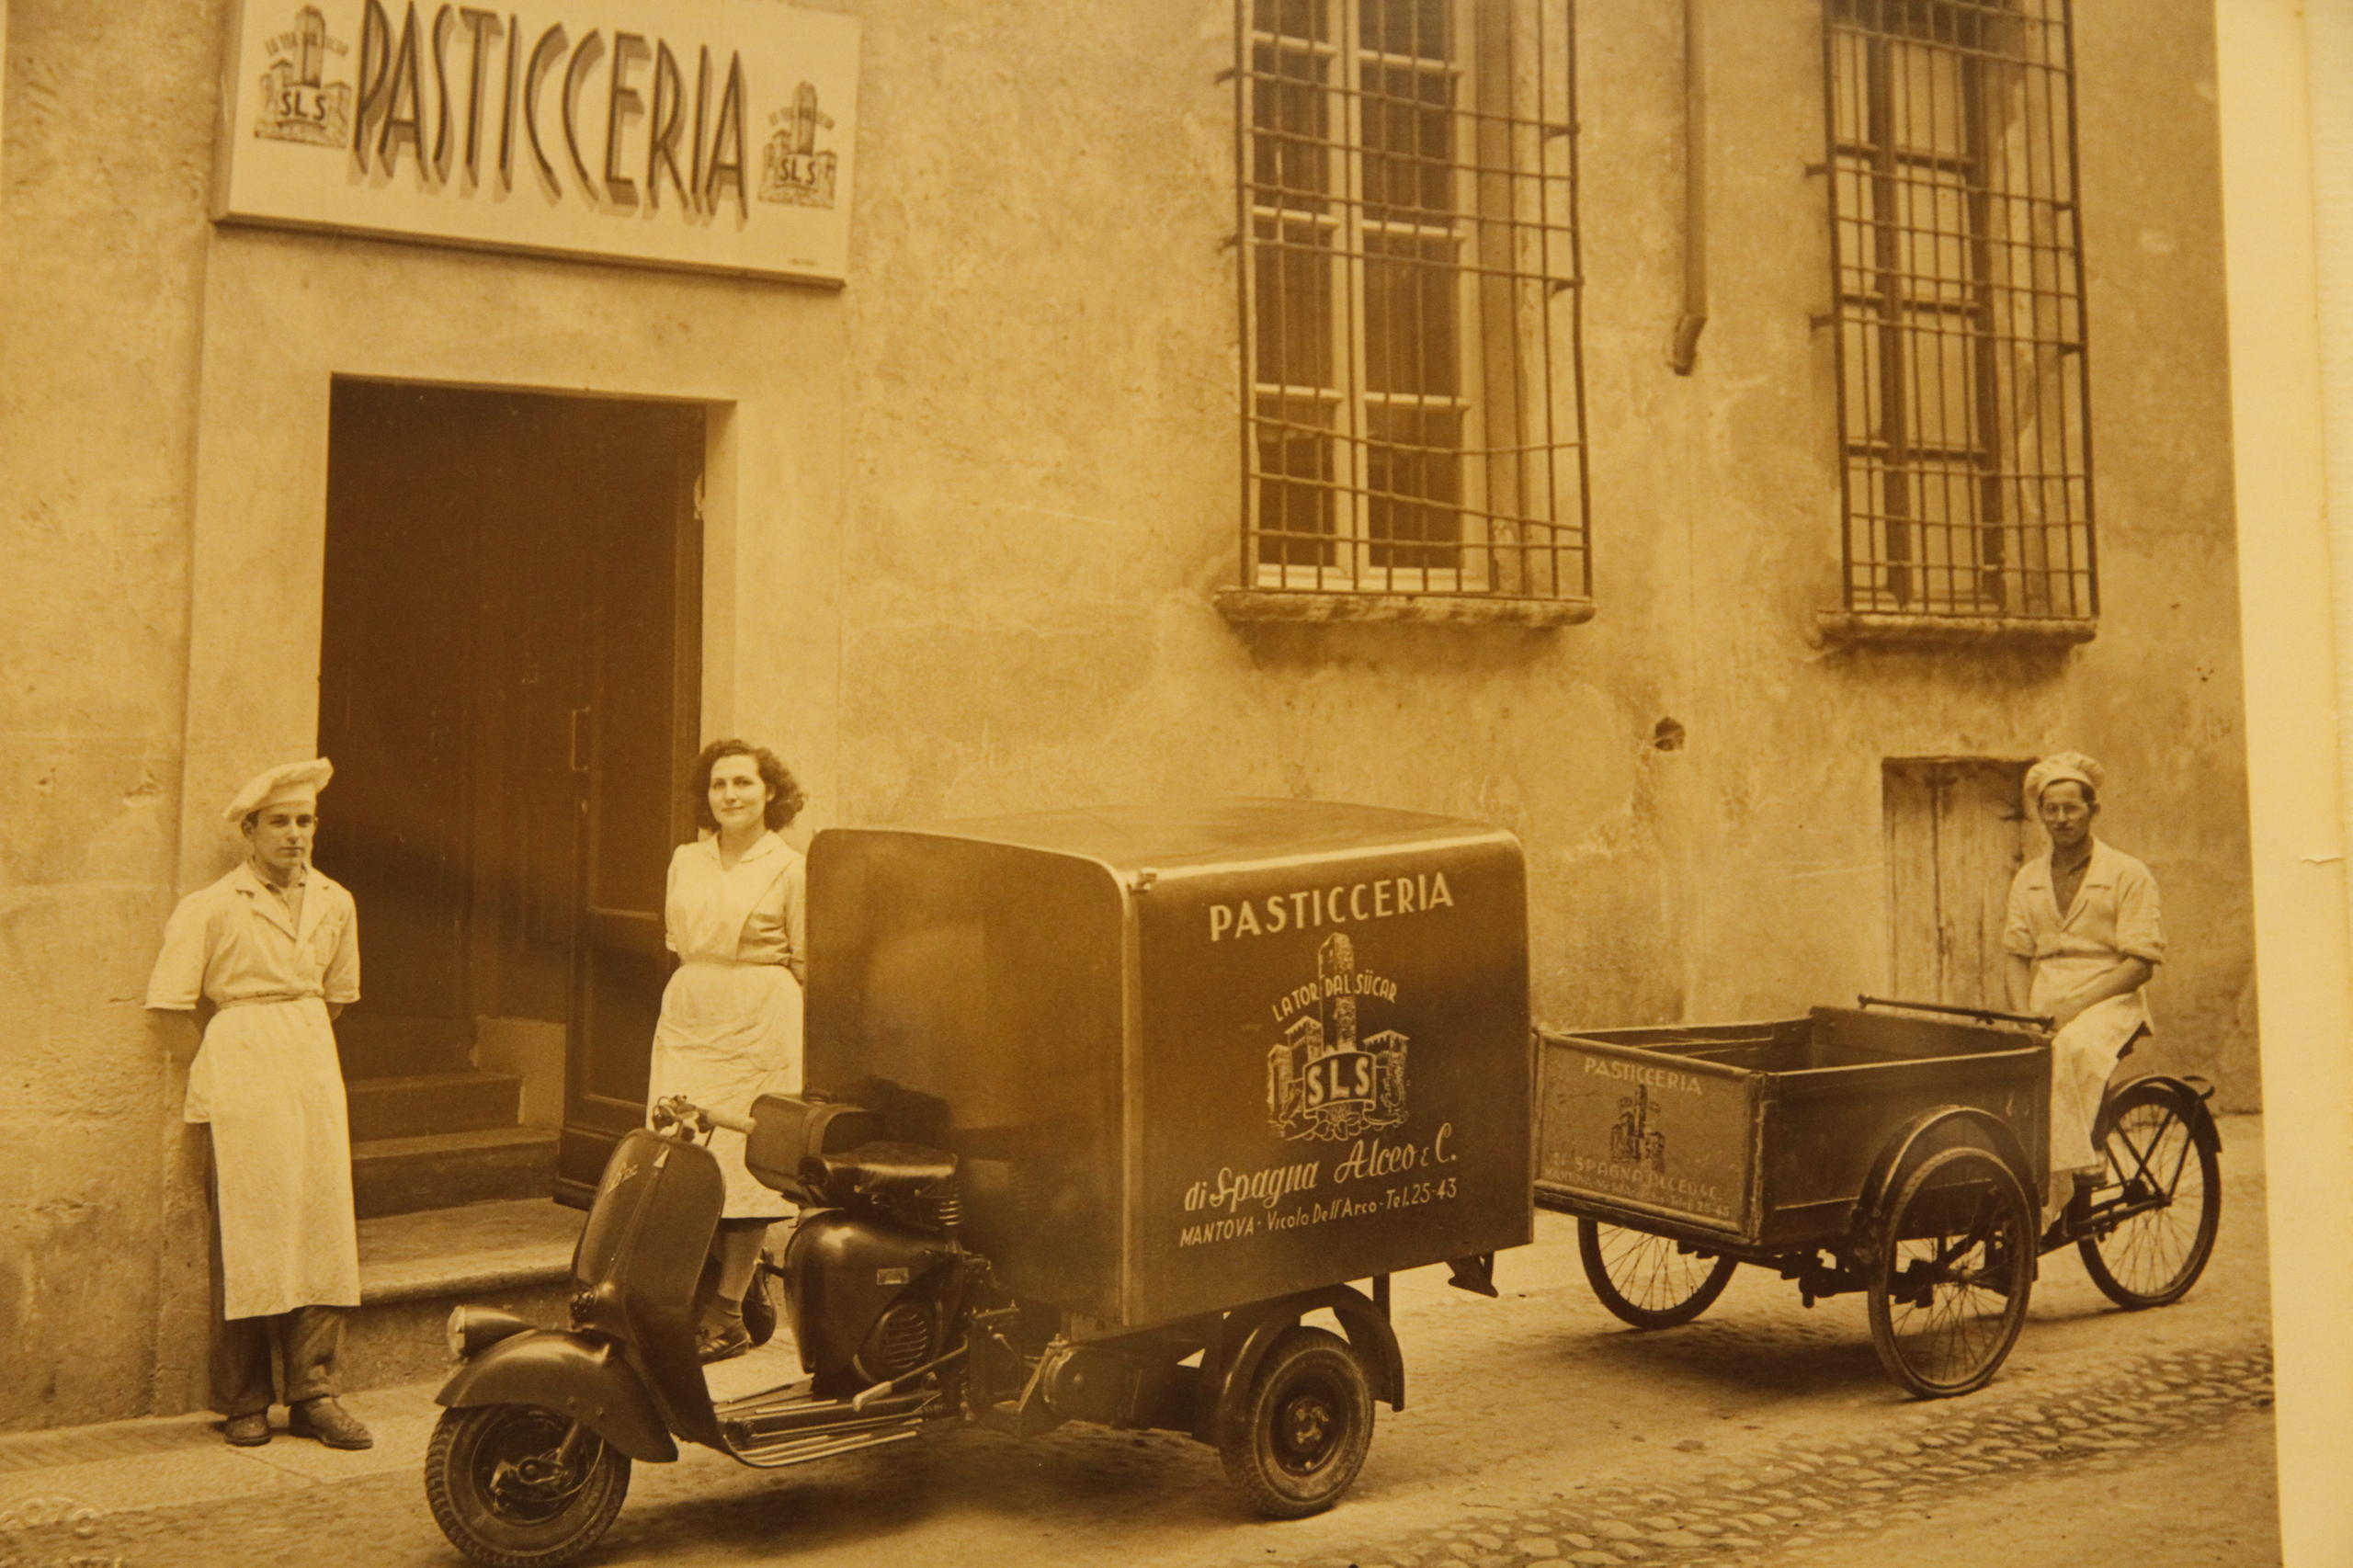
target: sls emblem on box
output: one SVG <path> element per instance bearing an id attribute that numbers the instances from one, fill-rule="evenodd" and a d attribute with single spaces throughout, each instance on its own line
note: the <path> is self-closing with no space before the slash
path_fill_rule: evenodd
<path id="1" fill-rule="evenodd" d="M 1286 1140 L 1340 1141 L 1398 1125 L 1405 1119 L 1405 1060 L 1408 1037 L 1390 1028 L 1358 1039 L 1358 1002 L 1361 996 L 1395 1000 L 1394 983 L 1355 968 L 1353 943 L 1347 936 L 1335 933 L 1320 944 L 1316 981 L 1277 1004 L 1279 1016 L 1288 1010 L 1297 1012 L 1268 1053 L 1268 1107 L 1272 1128 Z"/>

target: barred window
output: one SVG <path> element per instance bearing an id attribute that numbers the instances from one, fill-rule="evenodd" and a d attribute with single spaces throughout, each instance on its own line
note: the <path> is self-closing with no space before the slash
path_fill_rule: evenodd
<path id="1" fill-rule="evenodd" d="M 1569 0 L 1238 0 L 1239 242 L 1245 387 L 1243 583 L 1253 589 L 1369 596 L 1475 596 L 1581 602 L 1590 598 L 1579 337 Z"/>
<path id="2" fill-rule="evenodd" d="M 1826 0 L 1827 115 L 1843 452 L 1845 602 L 1849 612 L 2079 624 L 2085 636 L 2097 611 L 2080 224 L 2077 197 L 2069 0 Z"/>

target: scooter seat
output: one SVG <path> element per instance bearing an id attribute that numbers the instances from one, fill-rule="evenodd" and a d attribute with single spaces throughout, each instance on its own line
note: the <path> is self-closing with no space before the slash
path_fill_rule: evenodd
<path id="1" fill-rule="evenodd" d="M 867 1143 L 845 1152 L 812 1155 L 806 1164 L 823 1179 L 812 1185 L 841 1187 L 878 1199 L 912 1198 L 954 1176 L 958 1167 L 956 1156 L 945 1151 L 909 1143 L 881 1142 Z"/>

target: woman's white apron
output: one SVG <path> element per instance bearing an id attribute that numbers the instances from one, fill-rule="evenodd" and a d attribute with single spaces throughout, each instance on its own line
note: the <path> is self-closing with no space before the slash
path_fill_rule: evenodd
<path id="1" fill-rule="evenodd" d="M 649 1103 L 681 1095 L 699 1106 L 744 1118 L 759 1094 L 797 1092 L 801 1085 L 801 990 L 784 965 L 695 959 L 688 960 L 673 974 L 665 990 L 649 1076 Z M 781 1195 L 757 1182 L 744 1165 L 744 1135 L 722 1129 L 711 1133 L 710 1143 L 726 1180 L 726 1218 L 779 1218 L 794 1211 Z"/>
<path id="2" fill-rule="evenodd" d="M 733 868 L 722 869 L 711 840 L 681 846 L 674 858 L 665 911 L 666 937 L 682 961 L 665 986 L 649 1068 L 649 1105 L 679 1095 L 699 1106 L 743 1118 L 760 1094 L 798 1092 L 802 1083 L 802 997 L 801 984 L 782 960 L 786 942 L 773 910 L 749 939 L 745 925 L 798 863 L 798 857 L 771 834 Z M 793 1213 L 792 1205 L 752 1176 L 744 1164 L 744 1135 L 718 1129 L 709 1141 L 725 1179 L 725 1217 L 777 1219 Z"/>

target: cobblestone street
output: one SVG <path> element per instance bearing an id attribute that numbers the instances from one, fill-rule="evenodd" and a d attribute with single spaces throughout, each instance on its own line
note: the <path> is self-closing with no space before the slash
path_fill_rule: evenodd
<path id="1" fill-rule="evenodd" d="M 2211 1485 L 2218 1449 L 2242 1450 L 2245 1473 L 2267 1479 L 2270 1364 L 2265 1352 L 2195 1352 L 2131 1359 L 2054 1410 L 2019 1396 L 1946 1407 L 1908 1435 L 1824 1447 L 1783 1445 L 1765 1449 L 1736 1470 L 1701 1476 L 1671 1490 L 1623 1481 L 1491 1526 L 1464 1521 L 1346 1554 L 1311 1560 L 1304 1568 L 1429 1568 L 1455 1562 L 1494 1568 L 1566 1562 L 1597 1568 L 1626 1562 L 1683 1563 L 1873 1561 L 1919 1563 L 1929 1540 L 1959 1533 L 1942 1524 L 2007 1494 L 2017 1484 L 2094 1479 L 2097 1496 L 2143 1491 L 2151 1472 L 2170 1471 L 2175 1454 L 2197 1454 L 2196 1473 Z M 2273 1528 L 2259 1511 L 2250 1517 L 2211 1519 L 2188 1538 L 2172 1529 L 2165 1555 L 2131 1554 L 2135 1563 L 2260 1562 Z M 1992 1554 L 1981 1529 L 1964 1549 L 1971 1563 L 2042 1561 Z M 2086 1517 L 2075 1521 L 2087 1537 L 2107 1534 L 2105 1523 Z M 2020 1533 L 2013 1506 L 2001 1532 Z M 2026 1521 L 2028 1534 L 2063 1523 Z M 2112 1550 L 2089 1561 L 2126 1561 Z M 2225 1541 L 2247 1554 L 2217 1551 Z"/>
<path id="2" fill-rule="evenodd" d="M 835 1568 L 1122 1563 L 1142 1568 L 1523 1568 L 1527 1565 L 1902 1564 L 1902 1568 L 2234 1568 L 2277 1562 L 2260 1122 L 2225 1121 L 2223 1229 L 2209 1272 L 2180 1304 L 2134 1314 L 2110 1308 L 2070 1251 L 2046 1257 L 2024 1333 L 1999 1378 L 1975 1395 L 1926 1403 L 1905 1398 L 1881 1373 L 1859 1297 L 1803 1309 L 1789 1285 L 1746 1269 L 1699 1322 L 1652 1335 L 1622 1328 L 1586 1290 L 1567 1220 L 1540 1215 L 1538 1244 L 1499 1259 L 1499 1301 L 1446 1289 L 1439 1270 L 1400 1278 L 1394 1312 L 1408 1367 L 1408 1409 L 1381 1415 L 1363 1477 L 1336 1509 L 1309 1520 L 1269 1525 L 1244 1514 L 1209 1449 L 1181 1437 L 1069 1426 L 1028 1443 L 972 1431 L 778 1473 L 752 1471 L 699 1449 L 673 1466 L 636 1466 L 628 1504 L 593 1563 L 683 1568 L 801 1561 Z M 287 1438 L 235 1455 L 198 1418 L 0 1442 L 0 1564 L 26 1568 L 191 1568 L 316 1561 L 359 1568 L 458 1568 L 426 1512 L 417 1469 L 435 1413 L 423 1385 L 357 1396 L 380 1441 L 369 1454 L 338 1454 Z M 742 1361 L 724 1369 L 733 1381 L 783 1374 Z"/>

